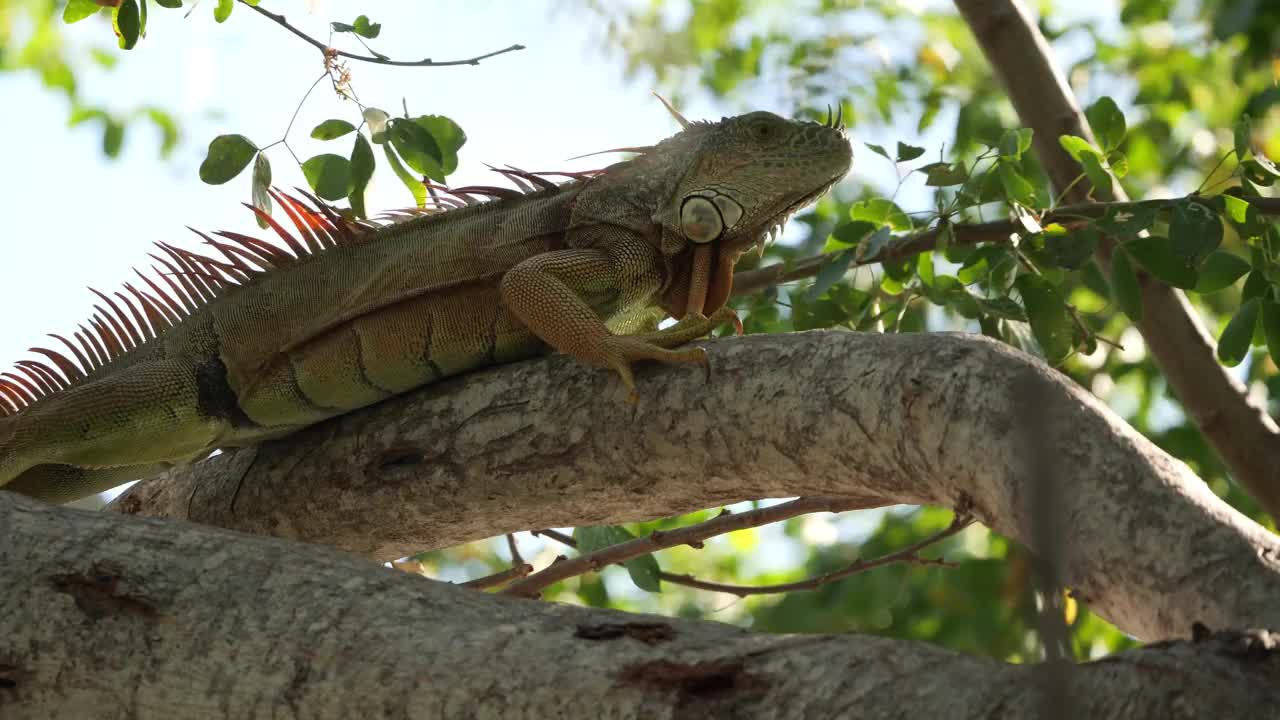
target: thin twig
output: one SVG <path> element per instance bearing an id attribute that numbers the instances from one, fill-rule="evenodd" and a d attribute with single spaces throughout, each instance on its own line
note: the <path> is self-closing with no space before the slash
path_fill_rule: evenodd
<path id="1" fill-rule="evenodd" d="M 513 533 L 507 533 L 506 536 L 507 545 L 512 558 L 512 562 L 516 564 L 522 564 L 525 562 L 520 553 Z"/>
<path id="2" fill-rule="evenodd" d="M 696 546 L 706 539 L 733 531 L 765 525 L 813 512 L 841 512 L 875 506 L 880 502 L 875 500 L 820 497 L 808 497 L 742 513 L 721 515 L 708 521 L 670 531 L 656 531 L 647 536 L 607 547 L 595 552 L 557 562 L 544 569 L 510 585 L 502 593 L 527 597 L 537 597 L 541 590 L 556 582 L 664 549 L 686 544 Z"/>
<path id="3" fill-rule="evenodd" d="M 842 569 L 796 582 L 757 586 L 733 585 L 699 580 L 687 575 L 661 574 L 661 579 L 701 589 L 727 593 L 742 597 L 754 595 L 813 590 L 835 581 L 879 567 L 897 562 L 948 567 L 955 567 L 955 563 L 944 560 L 919 557 L 917 553 L 924 548 L 958 533 L 973 523 L 974 519 L 967 515 L 957 513 L 951 524 L 945 529 L 906 548 L 869 560 L 857 560 Z"/>
<path id="4" fill-rule="evenodd" d="M 480 61 L 499 55 L 525 49 L 522 44 L 514 44 L 504 48 L 467 59 L 444 61 L 435 61 L 429 58 L 415 61 L 404 61 L 369 55 L 361 55 L 334 48 L 304 33 L 289 23 L 283 15 L 271 12 L 257 5 L 250 4 L 242 0 L 238 0 L 241 4 L 266 17 L 318 49 L 327 56 L 335 55 L 353 60 L 391 66 L 414 67 L 435 67 L 465 65 L 478 65 Z"/>
<path id="5" fill-rule="evenodd" d="M 484 589 L 505 584 L 509 581 L 527 576 L 534 570 L 531 564 L 521 562 L 503 571 L 457 584 L 463 587 L 474 589 Z"/>
<path id="6" fill-rule="evenodd" d="M 800 581 L 790 583 L 755 586 L 735 585 L 702 580 L 689 575 L 659 571 L 658 578 L 663 581 L 693 588 L 731 594 L 741 597 L 815 589 L 825 584 L 878 567 L 900 561 L 920 565 L 933 565 L 954 568 L 955 563 L 940 559 L 920 558 L 917 553 L 923 548 L 956 534 L 974 522 L 973 518 L 958 512 L 950 525 L 945 529 L 904 549 L 870 560 L 857 560 L 840 570 Z M 557 531 L 549 530 L 534 531 L 533 535 L 546 536 L 568 546 L 576 548 L 578 543 L 571 537 Z"/>

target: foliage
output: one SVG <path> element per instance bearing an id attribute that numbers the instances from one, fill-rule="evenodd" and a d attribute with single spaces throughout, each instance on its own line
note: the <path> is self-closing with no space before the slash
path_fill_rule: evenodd
<path id="1" fill-rule="evenodd" d="M 962 20 L 941 2 L 926 10 L 887 0 L 844 3 L 819 0 L 780 7 L 750 0 L 675 0 L 621 8 L 614 3 L 584 3 L 609 20 L 609 44 L 623 53 L 632 74 L 653 73 L 674 97 L 708 94 L 731 106 L 759 106 L 752 98 L 772 97 L 799 116 L 819 117 L 822 107 L 836 103 L 867 153 L 855 153 L 854 192 L 824 201 L 798 219 L 798 238 L 771 247 L 764 262 L 793 260 L 824 251 L 826 261 L 812 282 L 780 286 L 736 302 L 751 333 L 820 327 L 901 332 L 952 329 L 979 331 L 1045 357 L 1102 398 L 1168 452 L 1188 463 L 1221 497 L 1265 524 L 1270 522 L 1235 484 L 1173 398 L 1131 324 L 1144 316 L 1140 290 L 1143 274 L 1183 289 L 1218 334 L 1218 357 L 1267 394 L 1273 415 L 1280 407 L 1280 228 L 1256 207 L 1280 176 L 1270 159 L 1280 156 L 1280 93 L 1271 63 L 1280 47 L 1280 10 L 1274 4 L 1225 0 L 1129 0 L 1116 17 L 1102 9 L 1068 12 L 1063 3 L 1039 2 L 1042 29 L 1071 63 L 1067 69 L 1097 139 L 1055 138 L 1082 166 L 1076 185 L 1105 200 L 1115 177 L 1132 197 L 1154 199 L 1110 207 L 1100 215 L 1061 206 L 1031 150 L 1033 136 L 1018 121 Z M 751 623 L 773 630 L 871 629 L 1015 659 L 1029 658 L 1024 558 L 994 537 L 990 557 L 953 569 L 887 568 L 814 592 L 749 602 Z M 873 554 L 926 536 L 936 525 L 924 509 L 912 517 L 891 515 L 859 551 Z M 1123 637 L 1085 611 L 1072 622 L 1077 654 L 1088 655 L 1123 645 Z M 954 225 L 1011 217 L 1019 230 L 1007 240 L 965 245 L 955 242 Z M 934 249 L 911 257 L 873 263 L 927 230 L 938 234 Z M 847 546 L 810 551 L 804 575 L 818 574 L 847 559 Z M 1107 268 L 1094 257 L 1103 235 L 1120 241 Z M 972 593 L 972 604 L 943 599 Z"/>
<path id="2" fill-rule="evenodd" d="M 101 12 L 108 20 L 114 13 L 91 1 L 92 12 L 81 2 L 72 2 L 63 7 L 53 0 L 0 0 L 0 72 L 28 72 L 36 74 L 48 89 L 65 95 L 70 102 L 69 125 L 73 127 L 88 123 L 97 123 L 102 129 L 102 153 L 111 158 L 118 157 L 125 143 L 128 128 L 137 120 L 152 125 L 160 132 L 160 155 L 167 158 L 181 140 L 179 124 L 170 111 L 151 105 L 118 107 L 92 102 L 84 98 L 76 67 L 88 63 L 108 70 L 116 64 L 116 57 L 112 50 L 100 47 L 85 49 L 72 46 L 60 32 L 64 17 L 82 19 Z M 125 29 L 134 28 L 131 11 L 126 11 Z M 140 10 L 144 5 L 136 7 L 139 31 L 143 20 Z"/>

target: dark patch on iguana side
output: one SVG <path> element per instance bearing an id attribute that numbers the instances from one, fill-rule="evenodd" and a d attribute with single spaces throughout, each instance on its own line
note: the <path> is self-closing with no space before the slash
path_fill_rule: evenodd
<path id="1" fill-rule="evenodd" d="M 197 410 L 204 417 L 225 419 L 234 427 L 257 427 L 256 423 L 248 417 L 240 406 L 236 394 L 227 381 L 227 367 L 220 357 L 215 355 L 196 366 L 194 374 L 197 390 Z"/>

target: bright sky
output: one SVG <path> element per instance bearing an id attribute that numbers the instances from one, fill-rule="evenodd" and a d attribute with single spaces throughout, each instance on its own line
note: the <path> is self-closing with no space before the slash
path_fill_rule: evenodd
<path id="1" fill-rule="evenodd" d="M 248 172 L 223 186 L 204 185 L 196 175 L 209 139 L 220 133 L 243 133 L 262 146 L 280 137 L 303 93 L 322 71 L 317 52 L 279 27 L 241 6 L 224 25 L 214 24 L 210 3 L 204 3 L 188 19 L 180 12 L 152 7 L 148 35 L 133 52 L 112 51 L 121 61 L 110 73 L 82 63 L 79 78 L 91 99 L 121 110 L 148 103 L 168 108 L 183 120 L 186 138 L 176 157 L 164 162 L 157 158 L 158 137 L 144 121 L 130 127 L 122 157 L 112 162 L 101 154 L 101 131 L 95 123 L 67 130 L 68 103 L 29 74 L 0 74 L 0 126 L 7 141 L 7 170 L 0 174 L 0 204 L 7 224 L 0 247 L 4 279 L 0 286 L 0 364 L 7 367 L 51 332 L 67 332 L 90 315 L 94 299 L 86 285 L 110 293 L 132 277 L 131 266 L 146 267 L 150 243 L 160 240 L 195 248 L 200 241 L 184 227 L 260 232 L 240 203 L 249 197 Z M 568 168 L 567 157 L 607 148 L 650 143 L 678 129 L 650 94 L 652 79 L 624 82 L 620 59 L 601 50 L 605 29 L 573 5 L 553 2 L 377 3 L 334 0 L 288 14 L 289 20 L 317 38 L 326 38 L 328 20 L 352 21 L 362 11 L 384 26 L 373 48 L 396 59 L 462 59 L 520 42 L 529 48 L 470 66 L 438 68 L 387 68 L 351 62 L 355 88 L 362 101 L 398 113 L 403 97 L 412 113 L 444 114 L 456 120 L 470 135 L 452 184 L 496 181 L 482 163 L 514 165 L 537 170 Z M 320 152 L 350 153 L 351 136 L 325 144 L 308 138 L 311 127 L 331 116 L 358 122 L 358 111 L 321 83 L 303 109 L 289 137 L 302 159 Z M 371 212 L 412 204 L 411 197 L 381 162 L 367 200 Z M 69 42 L 81 48 L 110 46 L 110 29 L 90 19 L 66 29 Z M 275 185 L 305 186 L 304 178 L 283 147 L 270 150 Z M 600 166 L 597 158 L 575 163 L 578 168 Z M 696 117 L 707 107 L 685 108 Z"/>

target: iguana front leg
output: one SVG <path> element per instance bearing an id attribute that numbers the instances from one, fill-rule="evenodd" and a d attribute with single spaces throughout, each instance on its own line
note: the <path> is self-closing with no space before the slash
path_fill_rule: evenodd
<path id="1" fill-rule="evenodd" d="M 624 304 L 656 289 L 659 283 L 658 271 L 647 248 L 637 243 L 633 246 L 615 244 L 611 249 L 584 248 L 555 251 L 538 255 L 519 263 L 504 275 L 501 286 L 504 305 L 531 331 L 554 348 L 588 364 L 611 368 L 618 373 L 632 400 L 637 396 L 630 363 L 645 359 L 673 363 L 708 363 L 703 348 L 669 349 L 707 334 L 716 326 L 737 319 L 731 308 L 721 308 L 709 318 L 696 315 L 687 316 L 671 328 L 635 335 L 614 335 L 585 298 L 617 295 L 617 303 Z"/>

